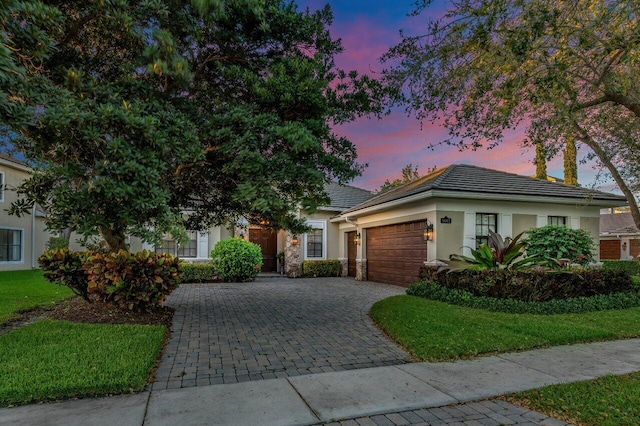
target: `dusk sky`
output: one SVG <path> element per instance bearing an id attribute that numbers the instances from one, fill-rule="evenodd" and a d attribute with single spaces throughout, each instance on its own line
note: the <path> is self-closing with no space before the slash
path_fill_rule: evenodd
<path id="1" fill-rule="evenodd" d="M 369 164 L 363 175 L 354 181 L 353 185 L 372 190 L 378 188 L 385 180 L 399 177 L 401 169 L 408 164 L 417 165 L 421 174 L 434 166 L 441 168 L 451 164 L 471 164 L 526 175 L 534 175 L 534 151 L 520 147 L 523 132 L 511 132 L 502 144 L 492 150 L 481 149 L 477 151 L 460 152 L 455 148 L 442 146 L 432 151 L 428 146 L 446 138 L 447 134 L 445 129 L 429 122 L 421 123 L 413 117 L 408 117 L 402 108 L 397 108 L 391 115 L 378 119 L 361 119 L 353 123 L 335 128 L 336 133 L 349 138 L 357 147 L 360 162 Z M 434 5 L 417 17 L 407 17 L 408 13 L 414 8 L 414 0 L 351 0 L 347 1 L 331 0 L 296 0 L 301 9 L 319 10 L 329 3 L 334 15 L 334 21 L 331 29 L 332 37 L 342 39 L 344 51 L 336 60 L 338 67 L 348 70 L 354 70 L 374 76 L 384 68 L 379 59 L 389 48 L 400 41 L 399 29 L 409 34 L 418 34 L 425 24 L 427 16 L 441 14 L 447 7 L 447 0 L 435 0 Z M 584 186 L 592 186 L 596 173 L 591 164 L 579 164 L 579 183 Z M 560 155 L 548 163 L 548 175 L 563 178 L 562 159 Z M 613 192 L 615 186 L 607 182 L 600 189 Z M 587 151 L 582 148 L 578 154 L 578 160 L 583 159 Z"/>

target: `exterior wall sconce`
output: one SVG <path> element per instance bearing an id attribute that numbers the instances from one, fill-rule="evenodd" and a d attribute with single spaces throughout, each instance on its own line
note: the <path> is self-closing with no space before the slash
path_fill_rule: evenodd
<path id="1" fill-rule="evenodd" d="M 426 223 L 425 227 L 423 231 L 423 237 L 424 241 L 431 241 L 433 240 L 434 232 L 434 227 L 433 223 L 432 223 L 427 220 Z"/>
<path id="2" fill-rule="evenodd" d="M 624 242 L 622 244 L 622 251 L 625 251 L 626 253 L 627 248 L 627 244 L 628 243 Z"/>
<path id="3" fill-rule="evenodd" d="M 292 245 L 294 246 L 298 246 L 299 242 L 299 239 L 297 235 L 293 235 L 291 241 Z"/>
<path id="4" fill-rule="evenodd" d="M 354 238 L 354 242 L 356 245 L 360 245 L 361 243 L 361 235 L 358 231 L 355 236 Z"/>

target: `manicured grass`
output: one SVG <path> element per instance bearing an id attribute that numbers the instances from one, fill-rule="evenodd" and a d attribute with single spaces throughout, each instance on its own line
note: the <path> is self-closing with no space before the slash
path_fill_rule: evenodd
<path id="1" fill-rule="evenodd" d="M 629 375 L 604 377 L 597 380 L 551 386 L 508 396 L 507 400 L 523 405 L 575 424 L 599 426 L 640 425 L 640 373 L 634 373 Z"/>
<path id="2" fill-rule="evenodd" d="M 607 340 L 640 336 L 640 308 L 593 312 L 581 314 L 548 315 L 514 314 L 501 313 L 455 306 L 418 297 L 401 295 L 378 301 L 371 309 L 371 317 L 385 332 L 421 360 L 438 361 L 466 358 L 489 353 L 504 352 L 571 343 Z"/>
<path id="3" fill-rule="evenodd" d="M 0 272 L 0 323 L 4 322 L 12 318 L 17 316 L 17 311 L 32 308 L 38 306 L 51 304 L 71 296 L 73 293 L 66 287 L 55 285 L 45 280 L 41 270 L 26 270 L 24 271 L 16 271 Z"/>
<path id="4" fill-rule="evenodd" d="M 30 402 L 51 400 L 76 396 L 132 392 L 142 390 L 147 382 L 149 372 L 162 345 L 166 327 L 160 326 L 80 324 L 63 321 L 43 320 L 4 335 L 0 336 L 0 405 L 24 404 Z"/>

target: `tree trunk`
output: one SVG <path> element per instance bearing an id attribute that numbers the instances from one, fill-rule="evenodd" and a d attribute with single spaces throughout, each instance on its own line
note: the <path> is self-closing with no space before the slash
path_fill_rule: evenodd
<path id="1" fill-rule="evenodd" d="M 578 186 L 577 165 L 577 152 L 575 142 L 575 137 L 572 135 L 565 136 L 566 144 L 564 151 L 564 183 L 567 185 Z"/>
<path id="2" fill-rule="evenodd" d="M 107 244 L 110 252 L 116 252 L 120 250 L 127 250 L 126 245 L 125 234 L 124 229 L 100 228 L 101 234 L 104 240 Z"/>
<path id="3" fill-rule="evenodd" d="M 536 149 L 535 153 L 536 153 L 535 161 L 536 169 L 536 173 L 535 178 L 543 180 L 547 180 L 547 174 L 546 153 L 543 145 L 539 140 L 536 144 Z"/>

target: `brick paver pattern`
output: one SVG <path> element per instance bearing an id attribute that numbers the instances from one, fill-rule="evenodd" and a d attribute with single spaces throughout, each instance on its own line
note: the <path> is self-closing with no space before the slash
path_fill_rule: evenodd
<path id="1" fill-rule="evenodd" d="M 330 423 L 325 423 L 325 426 L 398 426 L 402 425 L 449 426 L 497 426 L 501 425 L 538 426 L 566 426 L 571 424 L 525 408 L 519 407 L 501 400 L 489 400 L 435 408 L 414 410 L 370 416 Z"/>
<path id="2" fill-rule="evenodd" d="M 374 302 L 387 297 L 404 293 L 405 288 L 344 278 L 288 279 L 259 277 L 254 283 L 183 284 L 164 302 L 175 309 L 171 338 L 167 346 L 153 385 L 154 390 L 230 383 L 399 364 L 410 362 L 409 354 L 388 340 L 373 324 L 367 313 Z"/>

